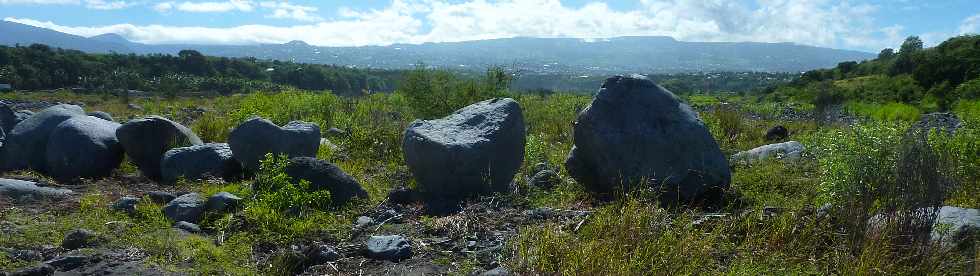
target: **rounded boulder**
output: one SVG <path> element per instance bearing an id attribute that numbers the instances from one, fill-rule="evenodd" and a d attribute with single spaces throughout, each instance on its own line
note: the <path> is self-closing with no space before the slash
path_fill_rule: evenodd
<path id="1" fill-rule="evenodd" d="M 43 172 L 45 171 L 47 162 L 46 155 L 48 143 L 52 132 L 63 122 L 74 117 L 85 116 L 84 110 L 80 106 L 61 104 L 43 110 L 25 120 L 18 123 L 7 134 L 2 160 L 4 169 L 9 170 L 32 169 Z"/>
<path id="2" fill-rule="evenodd" d="M 289 159 L 285 172 L 294 181 L 307 180 L 310 184 L 310 189 L 315 190 L 326 190 L 330 192 L 331 196 L 331 204 L 336 205 L 343 205 L 355 198 L 367 198 L 368 194 L 356 180 L 345 172 L 335 165 L 326 161 L 308 157 L 297 157 Z"/>
<path id="3" fill-rule="evenodd" d="M 46 147 L 47 173 L 54 178 L 64 182 L 80 178 L 98 178 L 108 176 L 120 165 L 123 159 L 123 151 L 115 135 L 117 129 L 120 125 L 116 123 L 89 116 L 78 116 L 67 120 L 58 125 L 53 131 Z"/>
<path id="4" fill-rule="evenodd" d="M 254 173 L 259 169 L 260 162 L 264 159 L 266 154 L 271 153 L 275 155 L 284 154 L 290 157 L 315 157 L 320 147 L 320 128 L 316 124 L 298 121 L 291 122 L 280 128 L 269 120 L 258 117 L 254 117 L 241 124 L 230 132 L 228 141 L 234 154 L 234 158 L 239 161 L 247 172 Z"/>
<path id="5" fill-rule="evenodd" d="M 126 154 L 145 176 L 158 181 L 161 177 L 161 161 L 164 154 L 170 149 L 204 144 L 199 137 L 186 127 L 180 124 L 158 116 L 152 116 L 128 121 L 117 129 L 116 135 Z"/>
<path id="6" fill-rule="evenodd" d="M 238 178 L 241 174 L 241 166 L 233 159 L 231 150 L 228 144 L 220 143 L 210 143 L 208 144 L 191 146 L 171 149 L 164 154 L 161 161 L 161 180 L 166 183 L 173 183 L 182 178 L 189 180 L 198 180 L 209 176 L 218 177 L 230 181 Z"/>

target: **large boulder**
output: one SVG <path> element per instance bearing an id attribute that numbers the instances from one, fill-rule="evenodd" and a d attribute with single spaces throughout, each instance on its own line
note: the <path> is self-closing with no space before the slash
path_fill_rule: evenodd
<path id="1" fill-rule="evenodd" d="M 311 190 L 326 190 L 330 192 L 331 196 L 331 204 L 336 205 L 341 205 L 345 204 L 354 198 L 366 198 L 368 194 L 355 179 L 343 171 L 337 166 L 326 161 L 308 157 L 297 157 L 289 159 L 285 173 L 294 181 L 305 180 L 309 182 Z"/>
<path id="2" fill-rule="evenodd" d="M 63 181 L 69 181 L 79 178 L 95 178 L 107 176 L 122 163 L 124 155 L 122 149 L 116 137 L 116 131 L 120 124 L 89 116 L 77 116 L 61 123 L 53 131 L 46 147 L 47 173 L 54 178 Z"/>
<path id="3" fill-rule="evenodd" d="M 694 112 L 671 92 L 642 77 L 626 77 L 618 76 L 607 79 L 591 103 L 579 114 L 574 126 L 574 144 L 565 164 L 568 172 L 573 178 L 593 191 L 608 195 L 620 189 L 649 188 L 662 191 L 662 203 L 681 203 L 693 200 L 712 199 L 702 196 L 720 196 L 722 189 L 729 187 L 731 175 L 727 159 L 703 123 Z"/>
<path id="4" fill-rule="evenodd" d="M 163 208 L 164 215 L 174 221 L 185 221 L 195 223 L 199 222 L 203 216 L 205 209 L 205 201 L 198 193 L 188 193 L 178 197 L 166 204 Z"/>
<path id="5" fill-rule="evenodd" d="M 773 158 L 791 162 L 799 160 L 801 158 L 805 148 L 802 144 L 796 141 L 789 141 L 786 142 L 761 146 L 750 150 L 737 153 L 732 156 L 732 161 L 735 162 L 749 163 L 749 164 L 768 159 Z"/>
<path id="6" fill-rule="evenodd" d="M 167 119 L 157 116 L 152 116 L 144 118 L 132 120 L 117 128 L 116 135 L 125 152 L 146 177 L 156 180 L 161 179 L 161 158 L 170 149 L 195 145 L 203 145 L 201 139 L 185 126 Z"/>
<path id="7" fill-rule="evenodd" d="M 271 153 L 276 155 L 285 154 L 290 157 L 315 157 L 319 149 L 320 143 L 320 128 L 316 124 L 298 121 L 293 121 L 282 127 L 276 125 L 270 121 L 259 117 L 253 117 L 231 131 L 228 140 L 231 148 L 234 153 L 234 158 L 240 162 L 247 172 L 253 173 L 257 171 L 266 154 Z"/>
<path id="8" fill-rule="evenodd" d="M 71 118 L 86 115 L 80 106 L 62 104 L 47 108 L 19 123 L 8 133 L 3 152 L 3 156 L 0 160 L 4 162 L 2 168 L 8 170 L 32 169 L 44 172 L 46 165 L 46 148 L 52 132 L 63 122 Z"/>
<path id="9" fill-rule="evenodd" d="M 0 130 L 7 131 L 9 132 L 19 122 L 17 114 L 10 106 L 4 103 L 0 103 Z"/>
<path id="10" fill-rule="evenodd" d="M 976 209 L 969 209 L 950 206 L 942 206 L 939 211 L 930 236 L 933 241 L 940 241 L 946 245 L 958 245 L 975 241 L 980 235 L 980 210 Z"/>
<path id="11" fill-rule="evenodd" d="M 196 180 L 201 179 L 207 176 L 220 177 L 228 181 L 232 181 L 241 175 L 241 167 L 239 163 L 233 159 L 231 150 L 228 144 L 220 143 L 211 143 L 207 144 L 171 149 L 164 154 L 161 161 L 161 180 L 166 183 L 174 183 L 180 178 L 191 180 Z"/>
<path id="12" fill-rule="evenodd" d="M 525 127 L 522 109 L 515 100 L 507 98 L 497 98 L 476 103 L 463 108 L 444 118 L 432 120 L 417 120 L 409 125 L 404 134 L 403 149 L 406 163 L 417 181 L 418 188 L 431 204 L 435 200 L 446 203 L 483 194 L 506 191 L 513 179 L 523 160 L 525 145 Z"/>

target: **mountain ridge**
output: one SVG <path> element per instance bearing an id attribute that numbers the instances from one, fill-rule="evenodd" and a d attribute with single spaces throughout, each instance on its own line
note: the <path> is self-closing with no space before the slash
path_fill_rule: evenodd
<path id="1" fill-rule="evenodd" d="M 401 43 L 383 46 L 333 47 L 314 46 L 299 40 L 278 44 L 229 45 L 173 44 L 146 44 L 129 41 L 117 34 L 104 34 L 87 38 L 3 20 L 0 24 L 0 44 L 6 45 L 40 43 L 51 46 L 97 53 L 176 54 L 181 50 L 192 49 L 211 56 L 246 57 L 308 63 L 341 65 L 359 68 L 390 69 L 410 69 L 421 63 L 431 66 L 461 70 L 481 70 L 491 66 L 510 66 L 517 70 L 536 73 L 575 74 L 619 74 L 628 72 L 661 73 L 686 72 L 747 71 L 770 72 L 797 72 L 836 66 L 839 62 L 874 58 L 873 53 L 826 48 L 789 43 L 741 42 L 687 42 L 664 36 L 629 36 L 599 39 L 518 37 L 471 41 L 412 44 Z"/>

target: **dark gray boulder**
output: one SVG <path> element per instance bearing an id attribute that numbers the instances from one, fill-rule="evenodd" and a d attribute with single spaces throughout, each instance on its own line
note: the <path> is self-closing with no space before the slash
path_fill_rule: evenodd
<path id="1" fill-rule="evenodd" d="M 95 112 L 90 112 L 86 114 L 89 116 L 95 117 L 97 118 L 112 122 L 114 119 L 110 113 L 102 111 L 93 111 Z"/>
<path id="2" fill-rule="evenodd" d="M 136 206 L 140 200 L 135 197 L 126 196 L 120 198 L 109 207 L 114 211 L 126 212 L 131 214 L 136 212 Z"/>
<path id="3" fill-rule="evenodd" d="M 168 203 L 177 197 L 173 194 L 168 192 L 158 191 L 152 191 L 147 194 L 151 201 L 157 204 L 164 204 Z"/>
<path id="4" fill-rule="evenodd" d="M 0 178 L 0 196 L 4 196 L 16 199 L 58 199 L 67 197 L 73 194 L 72 190 L 43 187 L 36 186 L 36 183 L 28 181 Z"/>
<path id="5" fill-rule="evenodd" d="M 532 186 L 543 189 L 550 189 L 556 186 L 560 182 L 560 178 L 558 174 L 554 171 L 549 169 L 545 169 L 540 171 L 533 175 L 529 182 Z"/>
<path id="6" fill-rule="evenodd" d="M 73 255 L 59 257 L 45 262 L 43 264 L 48 265 L 58 270 L 63 271 L 69 271 L 82 266 L 89 262 L 91 258 L 87 256 Z"/>
<path id="7" fill-rule="evenodd" d="M 116 135 L 125 152 L 146 177 L 156 180 L 161 179 L 161 160 L 164 154 L 170 149 L 204 144 L 199 137 L 186 127 L 170 120 L 157 116 L 152 116 L 144 118 L 132 120 L 117 128 Z"/>
<path id="8" fill-rule="evenodd" d="M 389 235 L 387 236 L 370 236 L 366 242 L 364 251 L 366 257 L 379 260 L 397 261 L 411 257 L 412 253 L 412 247 L 410 241 L 402 236 L 398 235 Z"/>
<path id="9" fill-rule="evenodd" d="M 8 105 L 4 103 L 0 103 L 0 130 L 7 131 L 9 132 L 19 122 L 18 120 L 17 113 Z"/>
<path id="10" fill-rule="evenodd" d="M 777 125 L 769 129 L 764 136 L 766 141 L 777 141 L 786 139 L 789 135 L 789 131 L 785 127 L 781 125 Z"/>
<path id="11" fill-rule="evenodd" d="M 336 205 L 343 205 L 355 198 L 367 198 L 368 194 L 355 179 L 343 171 L 335 165 L 326 161 L 308 157 L 298 157 L 289 159 L 285 172 L 295 182 L 302 180 L 309 181 L 311 190 L 326 190 L 330 192 L 331 196 L 331 204 Z"/>
<path id="12" fill-rule="evenodd" d="M 416 180 L 419 190 L 428 203 L 442 202 L 451 204 L 455 201 L 493 192 L 503 192 L 507 190 L 523 160 L 525 145 L 525 125 L 521 107 L 515 100 L 507 98 L 497 98 L 476 103 L 463 108 L 444 118 L 433 120 L 417 120 L 408 126 L 404 134 L 403 147 L 405 161 Z"/>
<path id="13" fill-rule="evenodd" d="M 75 229 L 66 234 L 62 242 L 61 247 L 68 250 L 72 250 L 86 247 L 93 246 L 99 243 L 101 239 L 98 234 L 93 231 L 85 229 Z"/>
<path id="14" fill-rule="evenodd" d="M 26 268 L 4 274 L 0 273 L 0 275 L 9 276 L 44 276 L 53 275 L 55 272 L 55 268 L 49 265 L 42 264 L 37 266 Z"/>
<path id="15" fill-rule="evenodd" d="M 185 221 L 195 223 L 199 222 L 204 214 L 205 206 L 205 201 L 198 193 L 187 193 L 176 198 L 164 206 L 163 209 L 164 215 L 174 221 Z"/>
<path id="16" fill-rule="evenodd" d="M 210 196 L 206 204 L 206 212 L 212 212 L 221 213 L 231 211 L 238 207 L 239 202 L 243 199 L 233 194 L 226 192 L 221 192 Z"/>
<path id="17" fill-rule="evenodd" d="M 936 241 L 948 246 L 955 246 L 976 241 L 980 234 L 980 210 L 955 207 L 951 206 L 942 206 L 939 210 L 930 235 L 932 240 Z"/>
<path id="18" fill-rule="evenodd" d="M 76 116 L 61 123 L 52 131 L 46 147 L 46 157 L 47 163 L 45 171 L 54 178 L 60 181 L 69 181 L 79 178 L 98 178 L 108 176 L 121 164 L 124 156 L 122 148 L 117 139 L 115 133 L 120 124 L 88 116 Z"/>
<path id="19" fill-rule="evenodd" d="M 211 143 L 207 144 L 171 149 L 164 154 L 161 161 L 161 181 L 167 183 L 174 183 L 180 178 L 191 180 L 195 180 L 202 179 L 208 176 L 219 177 L 229 181 L 236 179 L 240 176 L 242 170 L 240 165 L 232 156 L 232 152 L 228 144 L 220 143 Z"/>
<path id="20" fill-rule="evenodd" d="M 247 172 L 255 173 L 259 168 L 260 162 L 264 159 L 266 154 L 271 153 L 275 155 L 285 154 L 289 157 L 315 157 L 319 149 L 320 143 L 320 128 L 316 124 L 298 121 L 293 121 L 282 127 L 276 125 L 270 121 L 259 117 L 253 117 L 237 127 L 230 132 L 228 141 L 234 154 L 234 158 L 239 161 Z"/>
<path id="21" fill-rule="evenodd" d="M 574 144 L 565 164 L 570 176 L 590 189 L 601 194 L 609 195 L 620 189 L 651 188 L 663 192 L 662 202 L 667 203 L 700 199 L 704 196 L 720 196 L 722 190 L 729 186 L 731 175 L 727 159 L 703 123 L 694 112 L 671 92 L 642 77 L 626 77 L 618 76 L 607 79 L 591 103 L 579 114 L 574 126 Z"/>
<path id="22" fill-rule="evenodd" d="M 71 118 L 86 115 L 80 106 L 61 104 L 43 110 L 14 126 L 12 130 L 7 133 L 7 137 L 3 152 L 4 157 L 0 159 L 4 163 L 2 168 L 8 170 L 32 169 L 43 172 L 46 167 L 46 148 L 52 132 L 63 122 Z"/>
<path id="23" fill-rule="evenodd" d="M 310 266 L 316 265 L 320 265 L 339 260 L 342 256 L 339 254 L 335 248 L 328 245 L 322 245 L 310 246 L 305 250 L 305 254 Z"/>

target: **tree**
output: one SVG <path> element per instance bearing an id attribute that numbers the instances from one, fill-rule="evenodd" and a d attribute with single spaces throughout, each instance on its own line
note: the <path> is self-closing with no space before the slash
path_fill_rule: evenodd
<path id="1" fill-rule="evenodd" d="M 879 53 L 878 58 L 880 60 L 884 60 L 893 58 L 896 54 L 895 55 L 894 49 L 890 48 L 885 48 Z"/>
<path id="2" fill-rule="evenodd" d="M 205 56 L 194 50 L 181 50 L 178 54 L 181 61 L 180 66 L 181 71 L 198 76 L 206 76 L 210 74 L 213 69 Z"/>
<path id="3" fill-rule="evenodd" d="M 911 54 L 923 50 L 923 41 L 917 36 L 910 36 L 904 41 L 900 48 L 899 55 Z"/>

